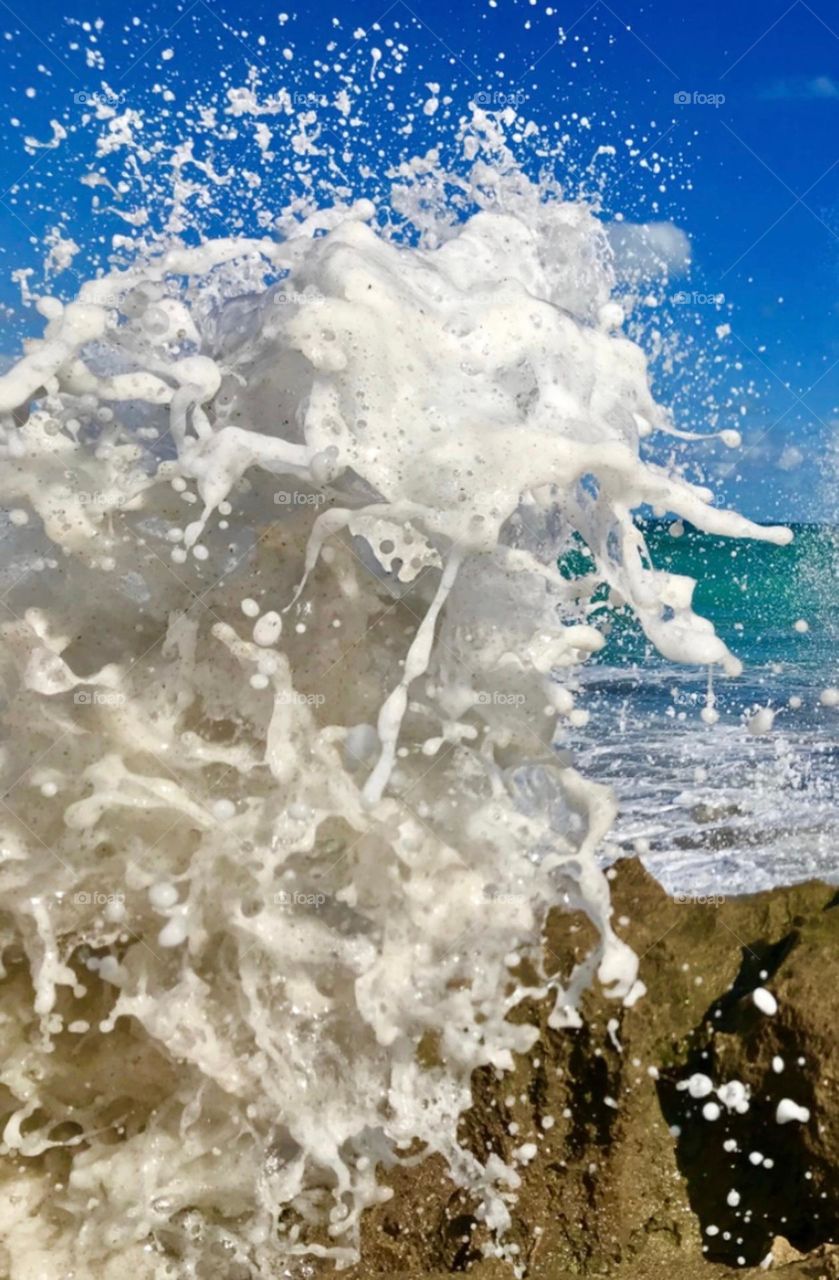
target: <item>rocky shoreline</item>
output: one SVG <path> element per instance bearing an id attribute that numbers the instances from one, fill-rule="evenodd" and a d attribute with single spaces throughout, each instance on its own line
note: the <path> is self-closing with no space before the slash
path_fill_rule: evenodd
<path id="1" fill-rule="evenodd" d="M 516 1165 L 521 1179 L 510 1236 L 528 1280 L 605 1275 L 621 1280 L 695 1280 L 776 1272 L 791 1280 L 839 1278 L 839 1154 L 839 892 L 818 881 L 730 899 L 678 900 L 668 896 L 635 858 L 616 866 L 612 886 L 616 928 L 639 954 L 647 996 L 629 1010 L 590 992 L 580 1030 L 551 1030 L 545 1006 L 523 1006 L 516 1015 L 540 1025 L 540 1040 L 511 1074 L 476 1073 L 473 1108 L 462 1120 L 466 1141 L 483 1158 L 491 1152 Z M 482 1256 L 483 1229 L 435 1159 L 390 1175 L 394 1198 L 366 1215 L 361 1265 L 343 1273 L 350 1280 L 384 1277 L 424 1280 L 466 1272 L 482 1280 L 510 1280 L 509 1264 Z M 555 913 L 549 923 L 547 946 L 563 973 L 587 951 L 593 935 L 584 917 Z M 777 1108 L 785 1098 L 808 1111 L 809 1119 L 778 1123 Z M 752 994 L 762 986 L 778 1000 L 774 1014 L 759 1009 Z M 734 1082 L 719 1104 L 716 1089 Z"/>

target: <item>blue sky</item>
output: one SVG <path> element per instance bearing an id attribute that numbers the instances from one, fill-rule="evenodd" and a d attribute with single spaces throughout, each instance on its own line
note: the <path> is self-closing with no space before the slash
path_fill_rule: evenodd
<path id="1" fill-rule="evenodd" d="M 123 103 L 157 114 L 159 131 L 189 132 L 190 102 L 223 100 L 227 86 L 244 83 L 248 64 L 260 66 L 263 88 L 289 83 L 319 91 L 350 55 L 371 83 L 353 139 L 355 169 L 383 170 L 385 160 L 424 149 L 445 124 L 445 113 L 416 120 L 411 139 L 399 136 L 393 123 L 436 82 L 451 92 L 453 115 L 477 94 L 517 93 L 523 114 L 543 124 L 562 121 L 574 136 L 568 155 L 591 154 L 599 144 L 617 146 L 604 193 L 604 217 L 672 221 L 688 233 L 693 248 L 690 275 L 673 286 L 689 298 L 672 309 L 679 326 L 718 355 L 713 367 L 732 392 L 724 425 L 739 425 L 747 444 L 731 474 L 715 473 L 722 496 L 761 518 L 838 518 L 833 463 L 839 421 L 839 16 L 831 5 L 794 0 L 713 0 L 676 7 L 668 0 L 645 4 L 513 0 L 413 1 L 357 0 L 337 5 L 183 0 L 131 7 L 115 0 L 39 0 L 38 9 L 0 0 L 0 31 L 6 32 L 0 220 L 0 302 L 6 307 L 6 355 L 23 334 L 40 332 L 38 318 L 22 306 L 12 270 L 39 266 L 44 253 L 35 243 L 58 218 L 83 249 L 74 266 L 84 269 L 106 252 L 111 235 L 133 233 L 119 218 L 92 214 L 93 191 L 79 180 L 95 164 L 95 132 L 75 98 L 109 84 Z M 703 427 L 701 388 L 662 380 L 660 394 L 674 399 L 686 425 Z M 63 123 L 69 134 L 55 149 L 26 148 L 24 138 L 50 139 L 52 119 Z M 389 48 L 381 76 L 377 83 L 372 48 Z M 70 295 L 77 281 L 69 270 L 52 287 Z M 265 178 L 282 191 L 282 163 Z M 713 331 L 724 321 L 732 331 L 719 340 Z"/>

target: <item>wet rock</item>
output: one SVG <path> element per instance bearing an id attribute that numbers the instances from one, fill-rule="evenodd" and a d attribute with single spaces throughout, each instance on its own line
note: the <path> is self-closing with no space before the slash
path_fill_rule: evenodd
<path id="1" fill-rule="evenodd" d="M 394 1199 L 368 1213 L 364 1226 L 363 1263 L 344 1274 L 351 1280 L 388 1275 L 420 1280 L 467 1272 L 483 1280 L 513 1276 L 512 1263 L 530 1280 L 562 1280 L 566 1277 L 613 1276 L 620 1280 L 697 1280 L 770 1271 L 793 1280 L 839 1275 L 839 1152 L 839 901 L 833 889 L 816 882 L 744 897 L 695 900 L 670 898 L 634 858 L 618 863 L 612 888 L 616 929 L 638 952 L 648 995 L 629 1011 L 592 990 L 584 1001 L 582 1028 L 562 1031 L 548 1027 L 548 1003 L 521 1007 L 514 1017 L 539 1025 L 540 1039 L 510 1074 L 484 1069 L 473 1077 L 473 1106 L 462 1121 L 463 1140 L 483 1160 L 492 1152 L 518 1170 L 522 1186 L 510 1207 L 513 1221 L 507 1242 L 518 1247 L 510 1262 L 481 1256 L 488 1237 L 469 1200 L 434 1159 L 390 1174 Z M 554 913 L 546 935 L 547 966 L 566 975 L 593 942 L 593 930 L 581 917 Z M 806 1109 L 810 1119 L 778 1123 L 778 1106 L 785 1098 Z M 769 1000 L 752 994 L 763 987 L 778 1000 L 774 1014 Z M 686 1088 L 691 1076 L 709 1079 Z"/>

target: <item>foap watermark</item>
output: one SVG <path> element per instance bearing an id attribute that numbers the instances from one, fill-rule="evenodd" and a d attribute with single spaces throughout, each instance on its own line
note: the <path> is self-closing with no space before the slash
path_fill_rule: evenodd
<path id="1" fill-rule="evenodd" d="M 699 91 L 676 91 L 673 96 L 673 103 L 680 106 L 693 105 L 710 106 L 718 108 L 725 103 L 725 95 L 720 93 L 707 93 Z"/>
<path id="2" fill-rule="evenodd" d="M 323 706 L 326 700 L 325 695 L 321 693 L 315 693 L 307 694 L 293 690 L 282 690 L 276 696 L 276 702 L 282 705 L 292 705 L 313 707 L 318 707 Z"/>
<path id="3" fill-rule="evenodd" d="M 327 895 L 319 891 L 287 890 L 279 890 L 273 894 L 273 904 L 285 908 L 304 907 L 318 909 L 327 903 Z"/>
<path id="4" fill-rule="evenodd" d="M 673 894 L 673 901 L 678 904 L 721 906 L 725 903 L 726 899 L 723 895 L 717 894 L 685 893 L 683 892 Z"/>
<path id="5" fill-rule="evenodd" d="M 679 291 L 670 297 L 673 304 L 678 305 L 711 306 L 722 307 L 725 303 L 725 294 L 721 292 L 717 293 L 707 293 L 696 291 Z"/>
<path id="6" fill-rule="evenodd" d="M 299 306 L 303 305 L 320 306 L 324 304 L 326 300 L 323 294 L 313 291 L 297 291 L 293 289 L 281 289 L 272 296 L 272 306 Z"/>
<path id="7" fill-rule="evenodd" d="M 114 503 L 113 497 L 105 492 L 81 492 L 76 495 L 77 500 L 81 506 L 96 507 L 106 508 Z"/>
<path id="8" fill-rule="evenodd" d="M 499 691 L 490 691 L 482 690 L 477 693 L 476 704 L 482 706 L 503 706 L 520 707 L 524 705 L 527 699 L 523 693 Z"/>
<path id="9" fill-rule="evenodd" d="M 121 892 L 91 891 L 77 891 L 72 896 L 73 904 L 102 907 L 125 903 L 125 894 Z"/>
<path id="10" fill-rule="evenodd" d="M 283 491 L 274 492 L 273 500 L 275 505 L 294 507 L 314 507 L 322 505 L 328 501 L 326 495 L 316 492 L 307 493 L 298 491 L 291 492 Z"/>
<path id="11" fill-rule="evenodd" d="M 474 101 L 477 106 L 504 109 L 510 107 L 518 107 L 523 104 L 527 96 L 524 90 L 518 89 L 513 91 L 493 90 L 483 90 L 476 93 Z"/>
<path id="12" fill-rule="evenodd" d="M 123 694 L 115 691 L 94 689 L 95 690 L 76 690 L 73 695 L 73 700 L 76 705 L 85 706 L 93 706 L 116 707 L 124 705 L 127 697 Z"/>
<path id="13" fill-rule="evenodd" d="M 527 895 L 521 892 L 516 892 L 504 889 L 496 885 L 484 885 L 482 893 L 482 900 L 485 902 L 491 902 L 497 904 L 508 904 L 512 905 L 528 901 Z"/>
<path id="14" fill-rule="evenodd" d="M 73 101 L 75 105 L 96 107 L 103 106 L 115 108 L 125 100 L 125 94 L 106 88 L 95 91 L 80 90 L 73 93 Z"/>

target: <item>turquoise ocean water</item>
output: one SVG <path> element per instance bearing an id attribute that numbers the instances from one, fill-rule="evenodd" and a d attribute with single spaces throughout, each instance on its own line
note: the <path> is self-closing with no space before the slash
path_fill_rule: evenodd
<path id="1" fill-rule="evenodd" d="M 663 520 L 643 526 L 654 565 L 696 578 L 695 608 L 709 618 L 745 667 L 741 677 L 714 677 L 718 724 L 709 727 L 699 718 L 707 694 L 708 670 L 675 666 L 658 658 L 632 618 L 614 615 L 606 648 L 580 677 L 591 722 L 567 741 L 585 775 L 613 785 L 621 807 L 614 843 L 622 853 L 639 848 L 647 865 L 670 890 L 699 894 L 746 892 L 816 876 L 839 883 L 839 709 L 823 706 L 819 696 L 826 687 L 839 686 L 839 528 L 793 524 L 794 540 L 788 547 L 711 537 L 688 527 L 677 537 Z M 755 738 L 746 725 L 756 707 L 771 707 L 776 714 L 772 732 Z M 795 622 L 807 622 L 807 631 L 796 630 Z"/>

